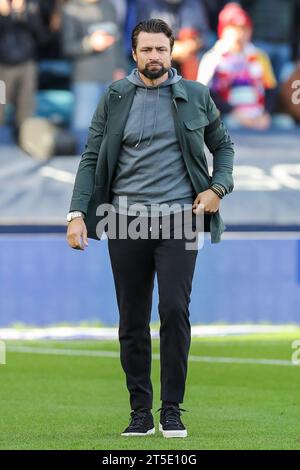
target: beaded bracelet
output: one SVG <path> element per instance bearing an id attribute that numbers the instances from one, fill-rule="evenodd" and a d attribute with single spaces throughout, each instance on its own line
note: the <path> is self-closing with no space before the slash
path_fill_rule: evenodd
<path id="1" fill-rule="evenodd" d="M 210 186 L 210 189 L 221 199 L 223 198 L 226 193 L 224 187 L 218 184 L 214 183 L 214 184 Z"/>

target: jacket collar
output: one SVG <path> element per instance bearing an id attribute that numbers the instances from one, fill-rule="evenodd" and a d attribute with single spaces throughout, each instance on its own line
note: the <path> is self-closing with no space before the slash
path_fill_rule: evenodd
<path id="1" fill-rule="evenodd" d="M 188 99 L 188 95 L 185 87 L 184 86 L 184 79 L 181 79 L 180 81 L 172 85 L 173 96 L 175 99 L 178 98 L 185 100 L 187 103 Z"/>
<path id="2" fill-rule="evenodd" d="M 112 83 L 109 88 L 113 91 L 117 92 L 118 93 L 125 93 L 129 92 L 135 88 L 135 85 L 125 78 Z"/>
<path id="3" fill-rule="evenodd" d="M 121 94 L 126 93 L 132 91 L 135 87 L 135 85 L 125 78 L 126 79 L 119 80 L 111 84 L 110 87 L 111 90 Z M 170 86 L 172 86 L 173 97 L 176 99 L 177 98 L 184 99 L 182 100 L 188 101 L 188 96 L 186 90 L 184 86 L 184 79 L 181 79 L 181 80 Z"/>

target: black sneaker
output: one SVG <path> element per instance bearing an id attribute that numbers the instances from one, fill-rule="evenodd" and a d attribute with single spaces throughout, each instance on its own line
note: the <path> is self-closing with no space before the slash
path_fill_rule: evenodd
<path id="1" fill-rule="evenodd" d="M 159 409 L 158 411 L 161 411 L 160 418 L 159 431 L 163 433 L 163 437 L 167 438 L 178 437 L 182 438 L 187 437 L 187 431 L 180 418 L 181 411 L 187 411 L 182 409 L 175 405 L 171 405 Z"/>
<path id="2" fill-rule="evenodd" d="M 143 409 L 135 410 L 131 412 L 130 424 L 124 431 L 120 436 L 143 436 L 155 434 L 155 429 L 154 424 L 153 417 L 150 410 L 146 408 Z"/>

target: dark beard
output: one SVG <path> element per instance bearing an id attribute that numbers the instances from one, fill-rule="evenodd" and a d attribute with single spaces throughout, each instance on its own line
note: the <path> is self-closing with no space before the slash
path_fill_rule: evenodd
<path id="1" fill-rule="evenodd" d="M 168 72 L 169 68 L 166 68 L 162 66 L 159 69 L 155 70 L 149 70 L 146 66 L 144 69 L 140 70 L 139 71 L 146 77 L 151 80 L 160 78 L 161 77 L 167 72 Z"/>

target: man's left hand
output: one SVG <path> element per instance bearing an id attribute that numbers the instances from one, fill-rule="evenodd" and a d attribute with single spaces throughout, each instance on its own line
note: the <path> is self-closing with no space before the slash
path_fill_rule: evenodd
<path id="1" fill-rule="evenodd" d="M 193 204 L 193 211 L 196 215 L 197 208 L 199 204 L 201 204 L 205 213 L 213 213 L 217 212 L 220 206 L 220 202 L 221 200 L 215 193 L 215 192 L 210 189 L 208 189 L 198 194 Z"/>

